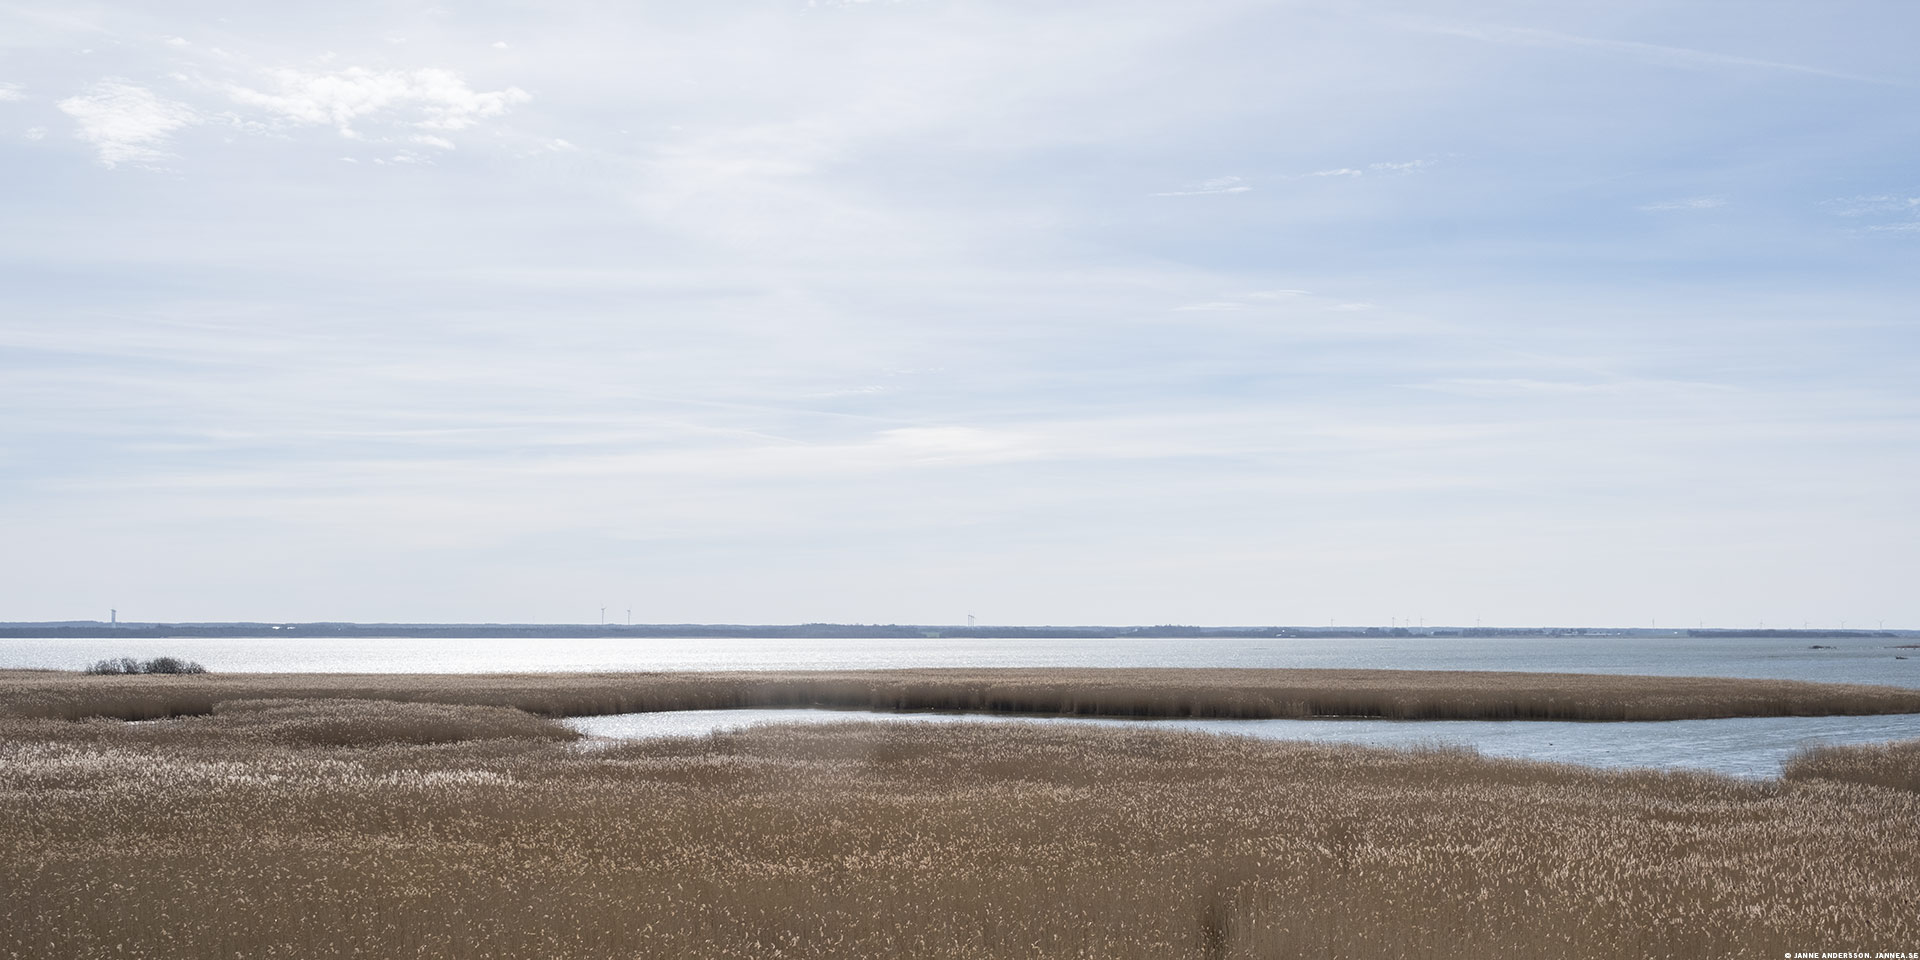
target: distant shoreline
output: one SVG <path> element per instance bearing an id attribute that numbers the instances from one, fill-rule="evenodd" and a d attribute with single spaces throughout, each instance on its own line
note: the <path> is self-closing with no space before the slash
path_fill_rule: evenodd
<path id="1" fill-rule="evenodd" d="M 455 674 L 206 673 L 187 675 L 96 675 L 57 671 L 0 670 L 0 717 L 153 719 L 215 713 L 222 702 L 245 700 L 374 700 L 514 708 L 550 718 L 697 710 L 798 708 L 1128 718 L 1266 719 L 1352 717 L 1417 720 L 1639 721 L 1757 717 L 1920 714 L 1920 689 L 1766 679 L 1494 671 L 1196 668 L 927 668 L 923 669 Z"/>
<path id="2" fill-rule="evenodd" d="M 814 623 L 779 625 L 723 624 L 583 624 L 273 622 L 145 622 L 56 621 L 0 623 L 0 639 L 122 638 L 126 639 L 316 637 L 415 638 L 722 638 L 943 639 L 1297 638 L 1351 639 L 1366 638 L 1744 638 L 1767 639 L 1920 638 L 1920 630 L 1684 628 L 1379 626 L 1357 627 L 1263 626 L 1204 627 L 1177 625 L 1133 626 L 994 626 Z"/>

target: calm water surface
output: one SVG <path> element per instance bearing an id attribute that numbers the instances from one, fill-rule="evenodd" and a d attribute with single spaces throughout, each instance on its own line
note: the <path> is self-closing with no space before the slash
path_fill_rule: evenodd
<path id="1" fill-rule="evenodd" d="M 722 639 L 532 638 L 528 639 L 292 638 L 144 639 L 0 639 L 0 667 L 76 668 L 105 657 L 180 655 L 222 672 L 536 672 L 618 670 L 752 670 L 1055 666 L 1106 667 L 1267 667 L 1490 670 L 1752 677 L 1920 686 L 1920 649 L 1896 649 L 1901 639 L 1651 638 L 1108 639 Z"/>
<path id="2" fill-rule="evenodd" d="M 76 668 L 107 656 L 184 656 L 221 672 L 553 672 L 615 670 L 757 670 L 1028 666 L 1353 668 L 1533 671 L 1772 678 L 1920 687 L 1920 650 L 1901 649 L 1899 639 L 1659 638 L 1090 639 L 647 639 L 599 638 L 530 639 L 312 638 L 288 637 L 123 641 L 112 639 L 0 639 L 0 667 Z M 1767 718 L 1630 723 L 1338 720 L 1187 720 L 1115 721 L 1018 717 L 1014 722 L 1131 723 L 1265 737 L 1397 746 L 1439 742 L 1473 746 L 1490 755 L 1613 766 L 1687 767 L 1747 776 L 1775 776 L 1782 761 L 1803 744 L 1868 742 L 1920 737 L 1920 716 Z M 698 711 L 569 720 L 588 734 L 614 737 L 698 734 L 766 722 L 829 722 L 861 717 L 896 722 L 977 722 L 987 718 L 807 710 Z"/>

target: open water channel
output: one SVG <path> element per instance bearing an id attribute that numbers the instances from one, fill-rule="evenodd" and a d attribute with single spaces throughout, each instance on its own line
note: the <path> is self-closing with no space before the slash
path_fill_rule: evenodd
<path id="1" fill-rule="evenodd" d="M 1911 640 L 1857 637 L 1831 639 L 1590 637 L 1404 638 L 997 639 L 964 637 L 897 639 L 566 639 L 288 638 L 186 638 L 129 642 L 115 639 L 0 639 L 0 667 L 76 668 L 105 657 L 174 655 L 194 659 L 219 672 L 524 672 L 849 669 L 936 667 L 1230 667 L 1491 670 L 1775 678 L 1920 687 L 1920 653 Z M 1693 768 L 1743 776 L 1773 776 L 1797 748 L 1820 743 L 1859 743 L 1920 737 L 1920 715 L 1702 720 L 1620 723 L 1513 721 L 1271 720 L 1104 720 L 1077 718 L 1012 718 L 810 710 L 740 710 L 621 715 L 570 719 L 574 727 L 599 738 L 695 735 L 771 722 L 819 723 L 863 718 L 897 722 L 980 722 L 1130 724 L 1271 738 L 1398 746 L 1443 743 L 1475 747 L 1484 754 L 1615 767 Z"/>

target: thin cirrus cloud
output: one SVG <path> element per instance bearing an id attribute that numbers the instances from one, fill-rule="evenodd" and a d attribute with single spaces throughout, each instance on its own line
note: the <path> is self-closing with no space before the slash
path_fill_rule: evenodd
<path id="1" fill-rule="evenodd" d="M 561 6 L 337 4 L 322 10 L 169 10 L 97 0 L 82 18 L 1 11 L 0 242 L 18 267 L 0 289 L 0 540 L 38 545 L 0 558 L 15 620 L 140 611 L 140 618 L 555 619 L 630 597 L 640 619 L 944 621 L 964 598 L 1003 622 L 1386 622 L 1381 584 L 1416 593 L 1433 619 L 1617 623 L 1755 611 L 1773 619 L 1920 616 L 1906 581 L 1920 416 L 1912 379 L 1915 108 L 1902 86 L 1848 80 L 1912 73 L 1901 39 L 1920 19 L 1869 0 L 1763 5 L 1732 23 L 1712 0 L 1527 5 L 1445 0 L 1334 4 L 816 3 Z M 1463 27 L 1498 7 L 1526 13 L 1525 25 Z M 1415 30 L 1373 15 L 1396 9 L 1443 25 Z"/>
<path id="2" fill-rule="evenodd" d="M 124 165 L 152 166 L 165 160 L 171 155 L 167 149 L 175 132 L 203 121 L 203 117 L 187 104 L 161 97 L 142 87 L 121 80 L 111 79 L 94 84 L 81 94 L 58 101 L 57 107 L 77 124 L 77 137 L 95 147 L 101 164 L 110 169 Z"/>
<path id="3" fill-rule="evenodd" d="M 397 141 L 444 150 L 454 149 L 455 143 L 446 136 L 503 115 L 532 98 L 523 90 L 511 86 L 497 90 L 476 90 L 455 71 L 433 68 L 383 71 L 354 67 L 328 73 L 287 69 L 273 70 L 260 88 L 232 83 L 222 89 L 227 101 L 197 106 L 120 78 L 106 78 L 56 104 L 76 124 L 76 136 L 95 148 L 100 164 L 110 169 L 126 166 L 155 168 L 174 158 L 173 139 L 185 128 L 209 122 L 261 133 L 307 126 L 330 126 L 346 139 L 376 141 Z M 422 163 L 424 156 L 403 150 L 391 163 Z M 7 87 L 0 87 L 0 99 L 22 99 Z"/>
<path id="4" fill-rule="evenodd" d="M 1841 198 L 1829 201 L 1826 205 L 1830 212 L 1860 224 L 1857 229 L 1861 235 L 1900 238 L 1920 233 L 1920 196 L 1897 194 L 1881 194 Z"/>
<path id="5" fill-rule="evenodd" d="M 1239 176 L 1224 176 L 1199 181 L 1185 185 L 1178 189 L 1170 191 L 1156 192 L 1152 196 L 1171 197 L 1184 197 L 1244 193 L 1254 190 L 1252 185 Z"/>
<path id="6" fill-rule="evenodd" d="M 1859 216 L 1877 214 L 1909 212 L 1920 212 L 1920 196 L 1877 195 L 1879 196 L 1852 197 L 1833 201 L 1828 204 L 1835 212 L 1843 216 Z"/>
<path id="7" fill-rule="evenodd" d="M 257 109 L 277 121 L 303 125 L 330 125 L 344 137 L 357 139 L 364 137 L 357 125 L 378 122 L 433 131 L 460 131 L 471 127 L 483 120 L 498 117 L 532 98 L 526 91 L 511 86 L 496 91 L 476 91 L 454 71 L 432 68 L 379 71 L 356 67 L 326 74 L 290 69 L 273 70 L 267 90 L 237 85 L 228 86 L 227 93 L 236 104 Z M 446 145 L 444 138 L 433 145 Z"/>
<path id="8" fill-rule="evenodd" d="M 1706 210 L 1726 206 L 1727 200 L 1720 196 L 1701 196 L 1653 202 L 1640 205 L 1637 209 L 1650 212 L 1689 211 Z"/>
<path id="9" fill-rule="evenodd" d="M 1325 178 L 1357 178 L 1371 176 L 1410 174 L 1430 166 L 1436 161 L 1426 158 L 1407 161 L 1386 161 L 1370 163 L 1362 167 L 1339 167 L 1322 169 L 1310 172 L 1306 176 Z"/>
<path id="10" fill-rule="evenodd" d="M 1548 48 L 1581 48 L 1627 55 L 1646 61 L 1696 68 L 1729 68 L 1780 71 L 1847 81 L 1892 85 L 1903 85 L 1882 78 L 1811 65 L 1744 56 L 1694 48 L 1641 41 L 1594 37 L 1538 28 L 1498 25 L 1448 23 L 1409 18 L 1385 21 L 1404 29 L 1472 39 L 1491 43 Z"/>

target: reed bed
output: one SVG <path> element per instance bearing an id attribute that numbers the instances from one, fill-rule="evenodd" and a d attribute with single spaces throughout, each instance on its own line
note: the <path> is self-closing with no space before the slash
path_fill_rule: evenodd
<path id="1" fill-rule="evenodd" d="M 575 748 L 555 723 L 476 707 L 339 702 L 228 704 L 213 715 L 150 723 L 0 719 L 0 958 L 393 957 L 698 958 L 1420 958 L 1759 957 L 1806 950 L 1908 950 L 1920 940 L 1920 794 L 1814 777 L 1762 782 L 1488 760 L 1459 749 L 1401 752 L 1151 731 L 1000 725 L 870 724 L 757 728 L 732 735 Z M 349 738 L 293 732 L 346 727 Z"/>
<path id="2" fill-rule="evenodd" d="M 1920 689 L 1773 680 L 1495 672 L 1358 670 L 1078 669 L 1074 668 L 695 673 L 691 672 L 461 675 L 377 674 L 237 674 L 97 676 L 45 671 L 0 671 L 0 716 L 142 719 L 210 713 L 218 702 L 237 699 L 365 699 L 507 707 L 552 717 L 698 709 L 797 707 L 1124 717 L 1270 718 L 1336 716 L 1417 719 L 1659 720 L 1740 717 L 1920 713 Z"/>
<path id="3" fill-rule="evenodd" d="M 1920 793 L 1920 738 L 1889 743 L 1816 747 L 1801 751 L 1789 760 L 1782 771 L 1787 780 L 1821 779 L 1875 785 Z"/>

